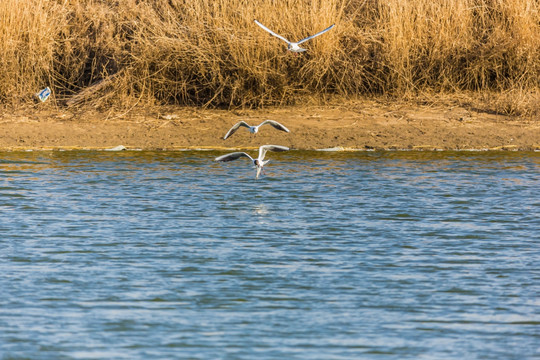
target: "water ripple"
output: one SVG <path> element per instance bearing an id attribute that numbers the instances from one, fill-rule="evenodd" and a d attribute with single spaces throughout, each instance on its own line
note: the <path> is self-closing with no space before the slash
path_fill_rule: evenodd
<path id="1" fill-rule="evenodd" d="M 248 162 L 214 163 L 215 152 L 127 152 L 4 152 L 0 161 L 0 280 L 0 347 L 5 358 L 74 359 L 185 359 L 275 359 L 366 359 L 445 358 L 522 359 L 538 357 L 540 271 L 538 267 L 540 156 L 536 153 L 383 152 L 351 153 L 290 152 L 273 154 L 265 177 L 257 181 Z"/>

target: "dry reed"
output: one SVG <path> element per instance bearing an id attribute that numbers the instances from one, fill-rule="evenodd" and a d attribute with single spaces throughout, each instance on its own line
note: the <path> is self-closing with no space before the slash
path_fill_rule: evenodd
<path id="1" fill-rule="evenodd" d="M 117 74 L 107 85 L 85 99 L 93 105 L 146 103 L 236 107 L 287 104 L 309 97 L 321 99 L 327 95 L 356 96 L 387 94 L 406 96 L 427 92 L 456 92 L 468 90 L 501 94 L 507 104 L 524 104 L 500 108 L 507 113 L 530 114 L 540 87 L 540 0 L 534 0 L 279 0 L 150 0 L 146 1 L 128 0 L 1 0 L 0 9 L 0 103 L 22 102 L 42 87 L 51 86 L 56 101 L 63 100 L 101 80 Z M 296 40 L 336 23 L 334 30 L 305 44 L 309 50 L 299 56 L 286 52 L 284 43 L 258 28 L 252 20 L 257 19 L 285 37 Z M 532 94 L 532 100 L 507 99 Z"/>

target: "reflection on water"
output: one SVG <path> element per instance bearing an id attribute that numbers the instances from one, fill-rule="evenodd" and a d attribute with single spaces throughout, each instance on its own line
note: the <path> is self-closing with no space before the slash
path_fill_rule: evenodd
<path id="1" fill-rule="evenodd" d="M 352 359 L 460 358 L 523 359 L 538 356 L 540 270 L 538 264 L 540 157 L 539 153 L 395 152 L 340 153 L 290 151 L 273 154 L 264 177 L 256 181 L 249 162 L 214 163 L 217 152 L 4 152 L 0 158 L 0 345 L 3 358 L 209 359 L 222 358 Z"/>

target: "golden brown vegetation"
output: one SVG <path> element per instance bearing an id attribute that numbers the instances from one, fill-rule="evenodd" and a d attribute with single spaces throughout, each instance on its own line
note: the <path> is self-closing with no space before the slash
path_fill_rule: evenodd
<path id="1" fill-rule="evenodd" d="M 50 86 L 57 101 L 64 100 L 101 80 L 106 79 L 105 85 L 85 99 L 96 105 L 111 104 L 181 104 L 215 106 L 258 106 L 268 104 L 286 104 L 305 97 L 324 99 L 328 94 L 348 97 L 385 94 L 407 96 L 431 92 L 476 91 L 486 95 L 495 107 L 506 113 L 531 114 L 537 106 L 540 86 L 540 0 L 534 0 L 174 0 L 1 0 L 0 6 L 0 103 L 23 101 L 45 86 Z M 309 50 L 299 56 L 286 52 L 285 44 L 257 27 L 252 19 L 258 19 L 277 32 L 293 40 L 297 40 L 335 23 L 333 30 L 305 44 Z"/>

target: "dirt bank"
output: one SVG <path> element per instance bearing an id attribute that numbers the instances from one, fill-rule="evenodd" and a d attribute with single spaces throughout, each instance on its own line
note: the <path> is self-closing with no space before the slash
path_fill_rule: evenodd
<path id="1" fill-rule="evenodd" d="M 0 150 L 41 149 L 84 149 L 109 148 L 122 145 L 129 149 L 253 148 L 263 144 L 276 144 L 288 146 L 295 149 L 316 149 L 342 147 L 346 149 L 415 149 L 430 150 L 435 149 L 452 150 L 456 149 L 499 150 L 540 150 L 540 119 L 528 119 L 503 116 L 450 104 L 424 105 L 406 103 L 373 101 L 356 101 L 332 106 L 290 107 L 235 111 L 213 110 L 179 107 L 164 107 L 149 109 L 133 109 L 126 113 L 100 112 L 89 109 L 68 110 L 50 106 L 43 108 L 39 105 L 14 110 L 2 109 L 0 116 Z M 265 119 L 271 119 L 281 122 L 291 130 L 289 134 L 278 131 L 269 126 L 262 128 L 258 135 L 252 135 L 242 128 L 226 141 L 221 138 L 233 124 L 241 120 L 255 124 Z"/>

